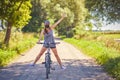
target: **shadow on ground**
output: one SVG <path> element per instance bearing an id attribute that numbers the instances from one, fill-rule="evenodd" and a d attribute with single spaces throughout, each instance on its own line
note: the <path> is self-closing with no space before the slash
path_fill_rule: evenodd
<path id="1" fill-rule="evenodd" d="M 53 62 L 53 66 L 54 66 L 56 70 L 55 71 L 51 71 L 50 78 L 49 80 L 113 80 L 110 77 L 106 76 L 106 75 L 103 70 L 102 70 L 100 66 L 93 64 L 93 61 L 91 60 L 81 59 L 83 60 L 67 59 L 62 59 L 63 63 L 66 67 L 66 69 L 65 70 L 61 70 L 56 62 Z M 1 68 L 0 75 L 0 80 L 46 80 L 45 77 L 45 69 L 43 64 L 36 64 L 34 67 L 29 65 L 31 62 L 32 61 L 27 61 L 29 62 L 20 63 L 16 63 L 2 69 Z"/>

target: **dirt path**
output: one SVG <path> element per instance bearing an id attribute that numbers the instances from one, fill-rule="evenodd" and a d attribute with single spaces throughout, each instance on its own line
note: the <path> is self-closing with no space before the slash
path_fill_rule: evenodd
<path id="1" fill-rule="evenodd" d="M 58 65 L 54 56 L 53 57 L 53 52 L 52 55 L 53 65 L 56 69 L 55 71 L 51 71 L 50 77 L 51 78 L 47 80 L 114 80 L 103 71 L 102 67 L 96 64 L 93 59 L 84 55 L 79 51 L 71 45 L 62 41 L 61 40 L 61 45 L 60 43 L 57 47 L 59 55 L 61 58 L 64 66 L 65 65 L 67 68 L 65 70 L 61 70 Z M 43 61 L 44 61 L 44 54 L 40 60 L 34 67 L 28 65 L 34 60 L 36 56 L 39 52 L 41 47 L 41 45 L 36 45 L 24 55 L 23 55 L 13 63 L 7 67 L 1 69 L 0 74 L 0 80 L 46 80 L 45 77 L 45 69 L 43 64 L 40 63 Z"/>

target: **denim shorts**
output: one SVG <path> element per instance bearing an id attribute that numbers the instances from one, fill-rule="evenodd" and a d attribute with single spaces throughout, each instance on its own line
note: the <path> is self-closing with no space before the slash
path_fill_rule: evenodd
<path id="1" fill-rule="evenodd" d="M 47 48 L 51 47 L 49 48 L 56 48 L 56 44 L 48 44 L 50 45 L 46 44 L 43 44 L 43 47 Z"/>

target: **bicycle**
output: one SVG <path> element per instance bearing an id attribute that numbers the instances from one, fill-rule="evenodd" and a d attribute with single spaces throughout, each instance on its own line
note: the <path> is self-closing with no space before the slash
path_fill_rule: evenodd
<path id="1" fill-rule="evenodd" d="M 61 42 L 49 43 L 45 43 L 41 42 L 37 44 L 47 44 L 48 45 L 47 52 L 45 54 L 45 62 L 41 63 L 44 64 L 45 64 L 46 72 L 46 79 L 50 78 L 49 77 L 50 71 L 50 69 L 55 70 L 51 68 L 52 60 L 51 62 L 50 49 L 50 44 L 59 44 Z"/>

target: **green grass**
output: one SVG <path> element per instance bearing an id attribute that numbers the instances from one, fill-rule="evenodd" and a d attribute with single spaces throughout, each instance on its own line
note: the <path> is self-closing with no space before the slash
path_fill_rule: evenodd
<path id="1" fill-rule="evenodd" d="M 120 52 L 117 50 L 113 48 L 107 48 L 103 42 L 101 42 L 86 40 L 80 39 L 82 40 L 78 40 L 72 38 L 66 39 L 63 40 L 72 44 L 79 49 L 84 53 L 96 59 L 97 62 L 102 65 L 107 72 L 114 77 L 116 77 L 116 79 L 120 80 Z"/>
<path id="2" fill-rule="evenodd" d="M 113 48 L 120 51 L 120 42 L 115 40 L 116 39 L 120 39 L 120 34 L 110 34 L 106 33 L 108 34 L 103 33 L 105 34 L 98 32 L 91 32 L 93 33 L 85 34 L 85 36 L 81 38 L 75 38 L 78 39 L 84 39 L 89 41 L 93 41 L 97 42 L 95 41 L 99 42 L 104 43 L 105 46 L 109 48 Z"/>
<path id="3" fill-rule="evenodd" d="M 4 50 L 0 49 L 0 66 L 4 66 L 8 64 L 17 54 L 16 53 L 18 52 L 9 50 Z"/>
<path id="4" fill-rule="evenodd" d="M 3 67 L 1 66 L 6 66 L 7 64 L 13 60 L 18 56 L 24 52 L 25 51 L 29 49 L 36 44 L 37 40 L 38 40 L 36 36 L 34 35 L 36 34 L 30 33 L 23 33 L 25 34 L 19 33 L 15 33 L 15 36 L 13 33 L 10 41 L 9 47 L 5 47 L 4 45 L 5 44 L 0 44 L 0 66 Z M 2 43 L 2 39 L 1 42 Z"/>
<path id="5" fill-rule="evenodd" d="M 33 46 L 34 46 L 37 40 L 34 38 L 30 38 L 32 39 L 28 39 L 20 42 L 15 46 L 13 47 L 15 48 L 1 49 L 0 50 L 0 66 L 5 66 L 15 58 L 18 56 L 20 56 L 18 55 L 25 51 L 29 49 Z"/>

